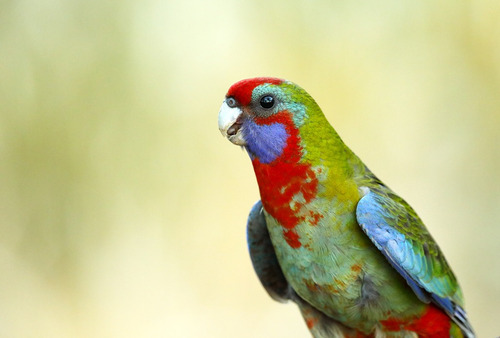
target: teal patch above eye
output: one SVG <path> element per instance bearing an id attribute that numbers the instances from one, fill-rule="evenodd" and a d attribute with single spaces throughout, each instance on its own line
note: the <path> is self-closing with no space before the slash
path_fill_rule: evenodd
<path id="1" fill-rule="evenodd" d="M 287 92 L 287 86 L 285 85 L 264 84 L 255 88 L 252 94 L 252 101 L 259 102 L 259 106 L 265 109 L 270 109 L 274 107 L 265 108 L 260 101 L 267 96 L 274 96 L 275 102 L 274 113 L 286 110 L 290 112 L 292 116 L 292 119 L 296 127 L 301 127 L 308 116 L 305 105 L 294 100 L 294 96 Z"/>

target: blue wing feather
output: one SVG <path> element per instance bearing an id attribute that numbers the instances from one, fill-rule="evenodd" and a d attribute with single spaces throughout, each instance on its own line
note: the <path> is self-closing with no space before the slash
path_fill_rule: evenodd
<path id="1" fill-rule="evenodd" d="M 373 195 L 368 194 L 359 201 L 357 208 L 357 218 L 358 222 L 364 231 L 386 258 L 389 262 L 407 282 L 420 300 L 426 303 L 430 302 L 429 296 L 400 263 L 406 259 L 408 249 L 405 240 L 404 235 L 388 225 L 380 215 L 387 213 L 381 205 L 372 201 Z"/>

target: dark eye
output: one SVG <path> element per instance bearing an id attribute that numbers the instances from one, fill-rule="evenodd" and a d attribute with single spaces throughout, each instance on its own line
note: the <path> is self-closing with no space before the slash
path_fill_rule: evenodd
<path id="1" fill-rule="evenodd" d="M 236 100 L 232 97 L 230 97 L 226 99 L 226 104 L 230 107 L 232 108 L 236 106 Z"/>
<path id="2" fill-rule="evenodd" d="M 275 102 L 275 101 L 274 97 L 270 95 L 265 95 L 267 96 L 263 96 L 260 100 L 260 104 L 262 108 L 269 109 L 273 107 Z"/>

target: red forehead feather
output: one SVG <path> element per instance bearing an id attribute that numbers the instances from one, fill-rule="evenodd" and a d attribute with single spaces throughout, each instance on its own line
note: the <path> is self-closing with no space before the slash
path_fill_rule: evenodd
<path id="1" fill-rule="evenodd" d="M 265 77 L 259 77 L 255 78 L 242 80 L 232 85 L 228 91 L 226 97 L 233 97 L 242 105 L 248 105 L 251 101 L 252 93 L 255 87 L 267 83 L 277 85 L 282 84 L 283 80 L 277 78 Z"/>

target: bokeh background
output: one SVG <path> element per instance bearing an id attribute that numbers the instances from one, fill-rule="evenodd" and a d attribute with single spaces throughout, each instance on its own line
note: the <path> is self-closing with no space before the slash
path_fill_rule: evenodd
<path id="1" fill-rule="evenodd" d="M 0 337 L 308 337 L 308 333 L 295 306 L 276 303 L 267 296 L 253 272 L 246 249 L 245 222 L 250 207 L 259 196 L 248 156 L 220 136 L 217 126 L 217 112 L 228 87 L 241 78 L 265 75 L 287 78 L 302 85 L 316 99 L 344 140 L 382 180 L 407 199 L 417 210 L 447 256 L 464 289 L 468 312 L 480 338 L 500 335 L 500 245 L 500 3 L 496 1 L 350 1 L 344 0 L 208 1 L 0 0 Z"/>

